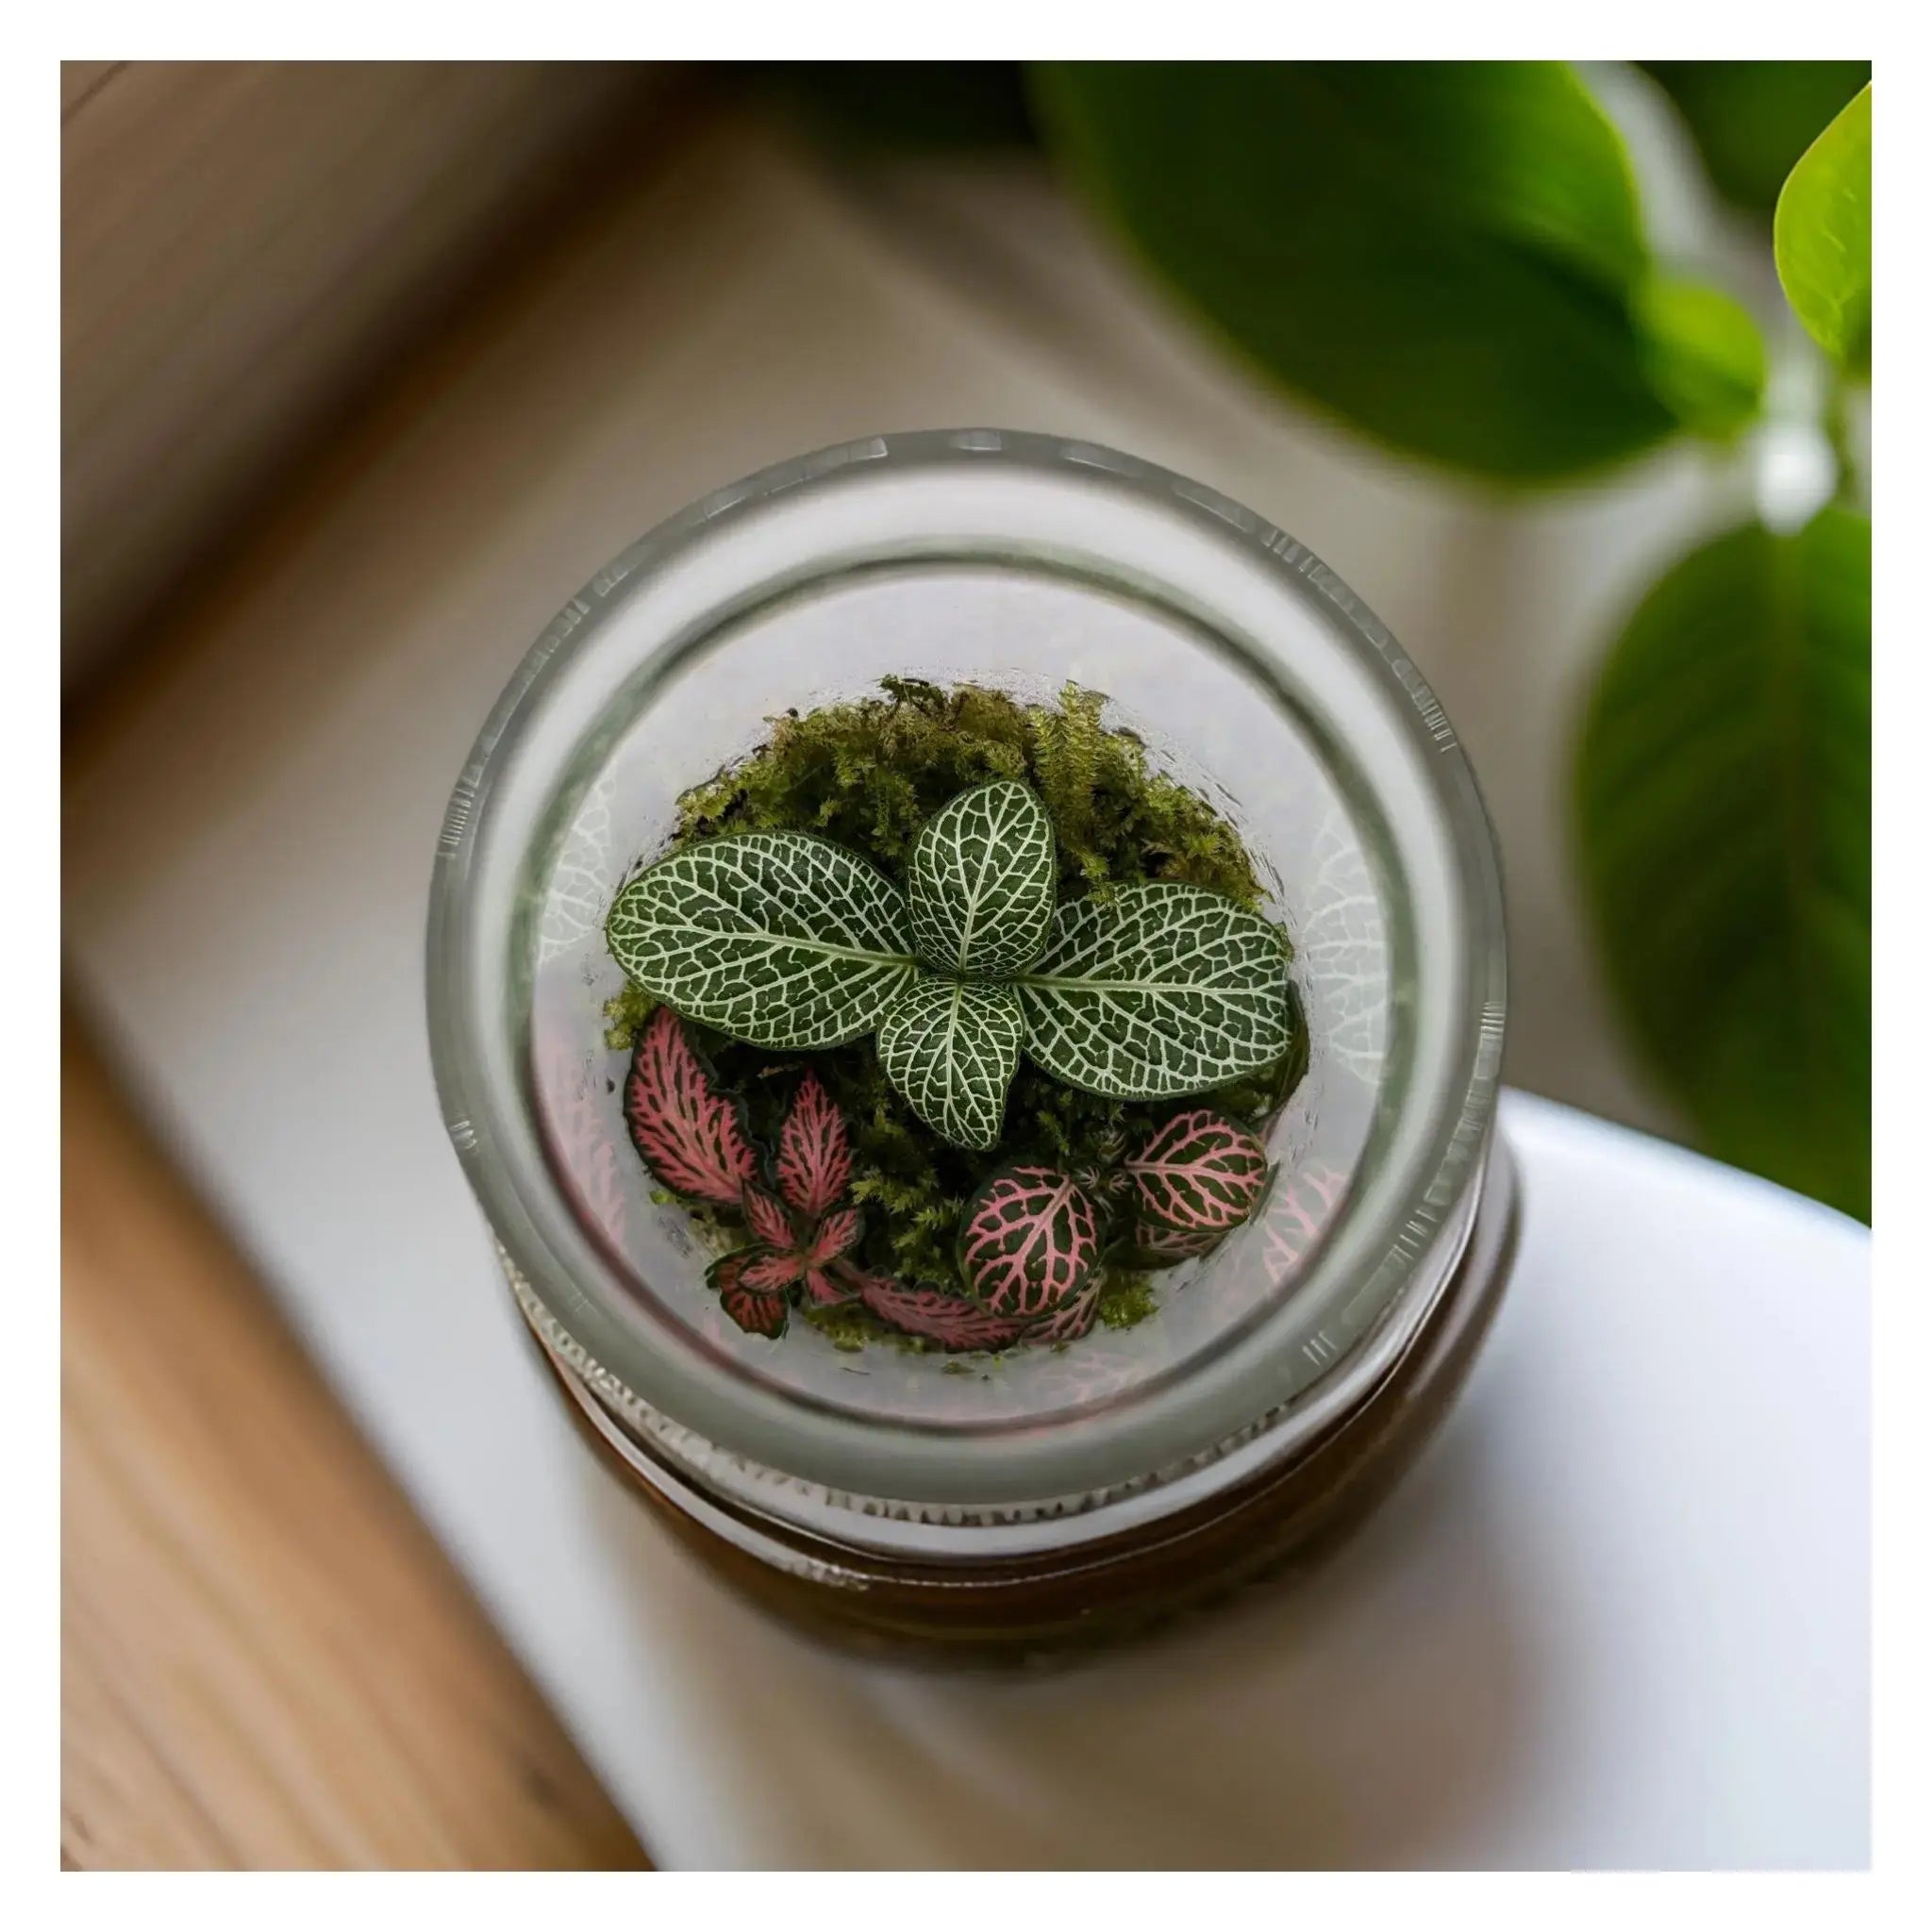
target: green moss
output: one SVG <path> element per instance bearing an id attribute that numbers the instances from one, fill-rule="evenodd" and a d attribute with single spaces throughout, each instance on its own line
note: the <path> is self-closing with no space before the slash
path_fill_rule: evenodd
<path id="1" fill-rule="evenodd" d="M 608 1049 L 628 1053 L 633 1050 L 650 1014 L 659 1003 L 656 997 L 626 978 L 621 991 L 601 1008 L 607 1022 L 605 1041 Z"/>
<path id="2" fill-rule="evenodd" d="M 1096 1313 L 1099 1324 L 1110 1328 L 1124 1329 L 1133 1327 L 1155 1312 L 1158 1299 L 1153 1282 L 1146 1273 L 1118 1268 L 1109 1272 L 1098 1302 Z"/>
<path id="3" fill-rule="evenodd" d="M 1140 739 L 1101 725 L 1104 697 L 1068 686 L 1057 706 L 1027 706 L 993 690 L 887 678 L 882 696 L 775 719 L 770 740 L 740 763 L 683 795 L 670 850 L 731 830 L 815 829 L 899 875 L 919 826 L 959 790 L 996 776 L 1026 780 L 1044 801 L 1058 836 L 1060 897 L 1073 898 L 1154 879 L 1200 884 L 1255 908 L 1265 895 L 1252 861 L 1232 825 L 1200 796 L 1151 767 Z M 950 1145 L 924 1125 L 883 1076 L 871 1041 L 807 1057 L 779 1057 L 700 1029 L 700 1039 L 722 1081 L 743 1096 L 754 1131 L 770 1144 L 799 1070 L 810 1063 L 852 1123 L 856 1147 L 854 1195 L 868 1210 L 859 1260 L 907 1280 L 959 1286 L 953 1248 L 961 1207 L 989 1173 L 1018 1158 L 1040 1158 L 1075 1171 L 1105 1168 L 1172 1112 L 1171 1105 L 1117 1102 L 1066 1089 L 1024 1059 L 1010 1090 L 1005 1131 L 996 1151 L 975 1154 Z M 1282 1063 L 1217 1094 L 1216 1103 L 1254 1123 L 1281 1106 L 1306 1061 L 1298 1026 L 1296 1052 Z M 655 1002 L 629 991 L 605 1008 L 613 1047 L 628 1045 Z M 1122 1326 L 1151 1309 L 1153 1291 L 1140 1276 L 1133 1293 L 1110 1279 L 1101 1317 Z M 812 1311 L 806 1318 L 821 1327 L 844 1310 Z"/>
<path id="4" fill-rule="evenodd" d="M 832 1307 L 803 1305 L 796 1311 L 808 1324 L 827 1336 L 836 1351 L 848 1353 L 861 1353 L 868 1342 L 885 1340 L 905 1340 L 871 1315 L 869 1311 L 855 1303 Z"/>
<path id="5" fill-rule="evenodd" d="M 1200 797 L 1168 775 L 1149 771 L 1142 742 L 1129 733 L 1102 726 L 1103 696 L 1068 686 L 1058 707 L 1025 707 L 1003 693 L 969 685 L 946 691 L 920 680 L 883 679 L 885 696 L 775 719 L 772 739 L 747 759 L 683 796 L 675 845 L 731 829 L 813 828 L 898 874 L 921 824 L 959 791 L 994 777 L 1024 778 L 1039 792 L 1053 821 L 1058 842 L 1062 898 L 1151 879 L 1177 880 L 1211 888 L 1253 908 L 1263 895 L 1252 863 L 1232 826 Z"/>

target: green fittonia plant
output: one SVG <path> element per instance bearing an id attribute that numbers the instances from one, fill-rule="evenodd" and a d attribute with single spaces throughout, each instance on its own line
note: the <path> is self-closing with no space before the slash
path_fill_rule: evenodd
<path id="1" fill-rule="evenodd" d="M 768 1051 L 829 1049 L 876 1034 L 879 1064 L 920 1118 L 954 1145 L 981 1151 L 995 1146 L 1021 1052 L 1067 1087 L 1109 1098 L 1148 1100 L 1202 1094 L 1281 1060 L 1291 1043 L 1285 944 L 1278 928 L 1221 894 L 1196 886 L 1157 880 L 1057 905 L 1054 829 L 1037 795 L 1022 781 L 999 778 L 958 793 L 924 824 L 911 848 L 904 890 L 862 858 L 814 833 L 777 830 L 726 834 L 675 853 L 646 869 L 619 893 L 606 925 L 611 952 L 633 983 L 691 1020 Z"/>
<path id="2" fill-rule="evenodd" d="M 1146 1199 L 1127 1165 L 1150 1166 L 1182 1117 L 1208 1114 L 1242 1147 L 1224 1204 L 1240 1199 L 1240 1170 L 1266 1178 L 1261 1138 L 1303 1075 L 1307 1028 L 1291 1020 L 1288 1053 L 1205 1102 L 1111 1098 L 1069 1087 L 1022 1053 L 995 1150 L 971 1151 L 930 1128 L 887 1074 L 872 1037 L 815 1051 L 769 1050 L 688 1021 L 629 980 L 606 1008 L 608 1046 L 631 1058 L 624 1105 L 632 1141 L 663 1198 L 684 1202 L 718 1259 L 709 1275 L 724 1317 L 762 1344 L 803 1322 L 843 1352 L 877 1345 L 950 1353 L 1065 1346 L 1095 1328 L 1130 1328 L 1159 1308 L 1158 1271 L 1202 1255 L 1221 1238 L 1210 1217 L 1176 1227 L 1155 1218 L 1176 1195 Z M 1056 907 L 1117 896 L 1147 884 L 1187 885 L 1250 911 L 1265 903 L 1264 886 L 1234 826 L 1203 797 L 1152 765 L 1137 736 L 1101 723 L 1105 699 L 1069 685 L 1053 703 L 1029 704 L 987 687 L 886 678 L 879 694 L 774 718 L 764 743 L 679 797 L 670 852 L 693 852 L 730 833 L 814 831 L 893 879 L 905 879 L 924 829 L 960 794 L 998 779 L 1018 779 L 1043 803 L 1053 832 Z M 1055 1263 L 1051 1242 L 1081 1220 L 1031 1215 L 1012 1196 L 1029 1166 L 1070 1177 L 1094 1208 L 1098 1241 L 1082 1241 L 1069 1270 Z M 843 1183 L 838 1207 L 821 1216 L 786 1161 L 805 1119 L 827 1135 L 819 1172 Z M 1035 1274 L 1077 1284 L 1067 1300 L 1041 1317 L 993 1312 L 992 1300 L 1042 1307 L 1027 1283 Z M 1278 1208 L 1307 1177 L 1300 1168 L 1260 1188 L 1256 1234 L 1266 1241 Z M 747 1181 L 784 1199 L 796 1218 L 787 1239 L 752 1208 Z M 969 1244 L 966 1223 L 982 1208 L 990 1215 Z M 1008 1241 L 1026 1257 L 1017 1270 L 1002 1259 Z"/>

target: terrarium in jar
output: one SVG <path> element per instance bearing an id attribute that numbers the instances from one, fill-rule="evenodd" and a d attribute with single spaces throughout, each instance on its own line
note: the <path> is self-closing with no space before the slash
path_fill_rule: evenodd
<path id="1" fill-rule="evenodd" d="M 1502 1283 L 1513 1216 L 1507 1157 L 1491 1134 L 1503 1021 L 1503 930 L 1492 842 L 1473 780 L 1440 706 L 1379 624 L 1293 540 L 1206 489 L 1105 449 L 1036 436 L 970 430 L 874 439 L 781 465 L 696 504 L 601 572 L 541 639 L 490 722 L 453 798 L 433 890 L 428 991 L 440 1093 L 521 1308 L 575 1413 L 647 1503 L 735 1582 L 816 1631 L 953 1654 L 1014 1654 L 1130 1632 L 1316 1550 L 1401 1472 L 1458 1385 Z"/>

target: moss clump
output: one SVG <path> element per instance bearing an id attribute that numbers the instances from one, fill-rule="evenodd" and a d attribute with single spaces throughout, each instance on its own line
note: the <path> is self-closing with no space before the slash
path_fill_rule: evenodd
<path id="1" fill-rule="evenodd" d="M 1231 824 L 1192 791 L 1150 767 L 1141 741 L 1101 724 L 1104 697 L 1068 686 L 1056 707 L 1025 705 L 991 689 L 883 679 L 881 696 L 775 719 L 771 738 L 745 759 L 683 795 L 670 851 L 726 832 L 771 829 L 817 830 L 899 877 L 920 825 L 960 790 L 998 776 L 1024 779 L 1042 798 L 1058 837 L 1059 895 L 1066 900 L 1155 879 L 1199 884 L 1254 909 L 1264 895 L 1253 863 Z M 1005 1130 L 995 1151 L 974 1154 L 949 1144 L 922 1124 L 882 1074 L 871 1040 L 808 1057 L 779 1057 L 698 1028 L 699 1038 L 722 1082 L 743 1098 L 754 1132 L 771 1145 L 799 1070 L 811 1064 L 853 1125 L 856 1197 L 868 1210 L 859 1261 L 903 1279 L 960 1286 L 952 1248 L 962 1206 L 988 1174 L 1016 1159 L 1039 1158 L 1075 1172 L 1104 1170 L 1172 1112 L 1172 1104 L 1119 1102 L 1069 1090 L 1024 1059 L 1009 1091 Z M 1214 1097 L 1234 1116 L 1257 1124 L 1283 1103 L 1305 1063 L 1298 1026 L 1296 1054 Z M 1123 1327 L 1153 1306 L 1145 1277 L 1109 1276 L 1100 1318 Z M 656 1001 L 629 987 L 605 1008 L 613 1048 L 628 1047 Z M 1131 1295 L 1118 1282 L 1138 1279 L 1142 1286 Z"/>
<path id="2" fill-rule="evenodd" d="M 681 800 L 675 846 L 730 829 L 813 829 L 865 856 L 897 877 L 920 826 L 960 790 L 999 776 L 1026 780 L 1045 804 L 1058 841 L 1061 898 L 1154 878 L 1210 887 L 1253 908 L 1262 895 L 1252 863 L 1230 824 L 1177 781 L 1148 770 L 1144 747 L 1133 734 L 1102 726 L 1103 697 L 1068 686 L 1058 708 L 1024 706 L 1003 693 L 969 685 L 947 691 L 916 679 L 883 679 L 884 697 L 780 717 L 768 744 Z"/>
<path id="3" fill-rule="evenodd" d="M 1153 1313 L 1158 1304 L 1153 1282 L 1145 1273 L 1123 1268 L 1110 1271 L 1100 1295 L 1096 1310 L 1097 1320 L 1103 1325 L 1117 1329 L 1131 1328 Z"/>
<path id="4" fill-rule="evenodd" d="M 602 1010 L 608 1023 L 605 1033 L 605 1041 L 608 1048 L 627 1053 L 633 1049 L 651 1012 L 658 1003 L 655 997 L 626 978 L 621 991 L 604 1005 Z"/>
<path id="5" fill-rule="evenodd" d="M 802 1305 L 797 1311 L 807 1323 L 827 1336 L 836 1350 L 846 1353 L 861 1353 L 869 1341 L 889 1338 L 909 1340 L 890 1330 L 856 1302 L 829 1307 Z"/>

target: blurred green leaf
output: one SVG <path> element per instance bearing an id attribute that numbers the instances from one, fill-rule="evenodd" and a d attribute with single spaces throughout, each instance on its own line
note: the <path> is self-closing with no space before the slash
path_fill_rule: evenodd
<path id="1" fill-rule="evenodd" d="M 889 147 L 938 150 L 1032 144 L 1036 139 L 1022 69 L 1016 61 L 774 62 L 759 71 L 764 80 L 799 105 L 820 126 L 836 135 Z"/>
<path id="2" fill-rule="evenodd" d="M 1035 100 L 1047 142 L 1151 264 L 1229 340 L 1287 387 L 1393 447 L 1491 477 L 1530 482 L 1565 477 L 1637 454 L 1689 424 L 1735 425 L 1750 367 L 1740 313 L 1719 325 L 1714 307 L 1698 316 L 1680 290 L 1657 301 L 1667 333 L 1651 340 L 1651 282 L 1633 177 L 1619 135 L 1571 69 L 1559 63 L 1072 64 L 1035 71 Z"/>
<path id="3" fill-rule="evenodd" d="M 1706 285 L 1658 275 L 1641 286 L 1633 299 L 1641 353 L 1652 387 L 1687 428 L 1710 439 L 1728 440 L 1757 415 L 1767 372 L 1764 343 L 1752 316 L 1733 298 Z"/>
<path id="4" fill-rule="evenodd" d="M 1652 61 L 1641 64 L 1672 97 L 1683 116 L 1715 186 L 1724 197 L 1744 209 L 1769 217 L 1788 174 L 1819 133 L 1871 76 L 1869 61 Z"/>
<path id="5" fill-rule="evenodd" d="M 1681 1100 L 1709 1152 L 1868 1219 L 1870 1204 L 1870 520 L 1833 506 L 1794 537 L 1747 525 L 1690 554 L 1654 586 L 1611 650 L 1579 746 L 1578 819 L 1585 887 L 1616 997 L 1661 1082 Z"/>
<path id="6" fill-rule="evenodd" d="M 1774 221 L 1774 246 L 1779 275 L 1792 307 L 1810 334 L 1845 369 L 1858 375 L 1869 369 L 1872 321 L 1871 210 L 1871 90 L 1868 84 L 1832 122 L 1800 158 L 1778 199 Z"/>

